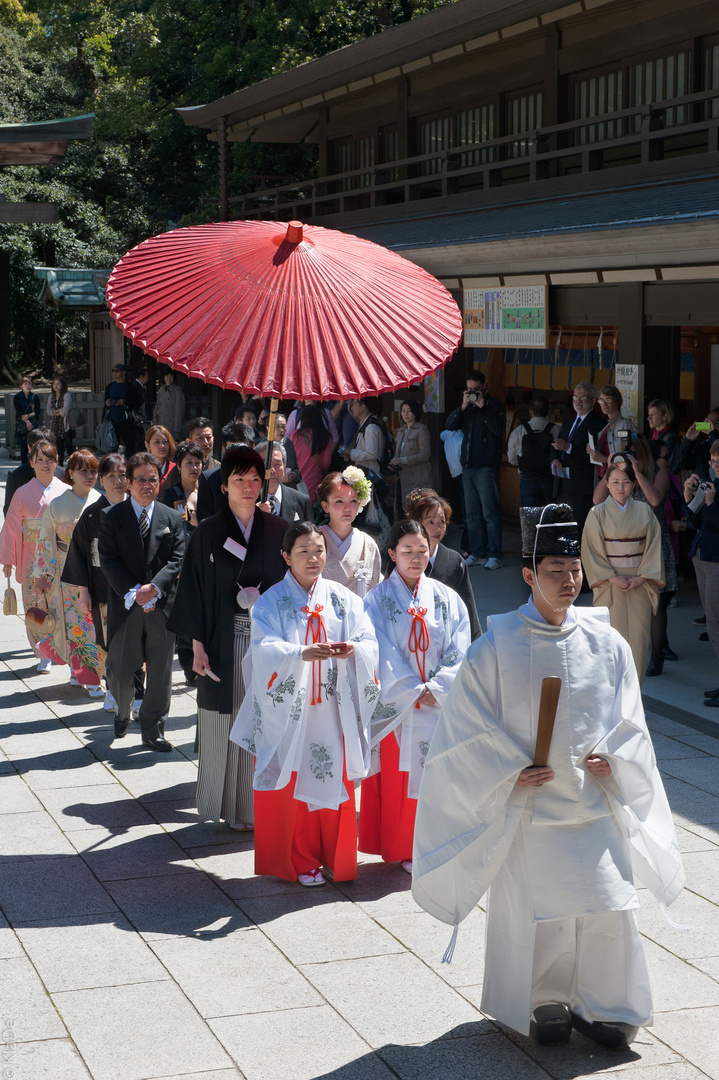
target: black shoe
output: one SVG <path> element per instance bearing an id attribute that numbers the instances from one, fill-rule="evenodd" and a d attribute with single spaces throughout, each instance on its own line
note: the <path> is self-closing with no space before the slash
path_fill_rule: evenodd
<path id="1" fill-rule="evenodd" d="M 719 696 L 714 698 L 706 698 L 703 703 L 705 707 L 715 707 L 719 708 Z"/>
<path id="2" fill-rule="evenodd" d="M 125 737 L 130 725 L 130 718 L 122 719 L 116 716 L 114 720 L 114 731 L 115 737 L 119 739 Z"/>
<path id="3" fill-rule="evenodd" d="M 143 746 L 158 752 L 170 753 L 173 749 L 173 747 L 171 743 L 159 735 L 158 737 L 150 739 L 142 738 L 142 744 Z"/>
<path id="4" fill-rule="evenodd" d="M 648 677 L 661 675 L 663 671 L 664 657 L 662 653 L 652 654 L 647 668 L 645 674 Z"/>
<path id="5" fill-rule="evenodd" d="M 698 626 L 702 626 L 706 624 L 706 615 L 703 615 L 693 620 L 693 625 Z"/>
<path id="6" fill-rule="evenodd" d="M 704 694 L 704 698 L 719 698 L 719 688 L 714 689 L 706 690 L 705 689 Z"/>
<path id="7" fill-rule="evenodd" d="M 665 660 L 674 662 L 679 660 L 678 656 L 668 645 L 662 649 L 663 656 Z"/>
<path id="8" fill-rule="evenodd" d="M 530 1018 L 530 1035 L 539 1045 L 560 1045 L 568 1042 L 571 1035 L 572 1025 L 568 1009 L 562 1004 L 548 1004 L 534 1008 Z"/>
<path id="9" fill-rule="evenodd" d="M 704 633 L 700 634 L 698 640 L 704 642 L 708 642 L 709 640 L 709 636 L 707 632 L 702 632 Z"/>
<path id="10" fill-rule="evenodd" d="M 570 1011 L 571 1023 L 575 1030 L 587 1038 L 603 1046 L 613 1049 L 627 1048 L 637 1035 L 638 1027 L 629 1024 L 620 1022 L 590 1022 Z"/>

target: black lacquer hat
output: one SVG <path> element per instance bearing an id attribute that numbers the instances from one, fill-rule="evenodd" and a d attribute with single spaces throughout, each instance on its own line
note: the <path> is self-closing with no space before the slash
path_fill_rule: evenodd
<path id="1" fill-rule="evenodd" d="M 524 507 L 519 509 L 522 539 L 522 556 L 526 558 L 552 556 L 578 558 L 581 551 L 579 532 L 575 514 L 569 504 L 549 504 L 543 507 Z"/>

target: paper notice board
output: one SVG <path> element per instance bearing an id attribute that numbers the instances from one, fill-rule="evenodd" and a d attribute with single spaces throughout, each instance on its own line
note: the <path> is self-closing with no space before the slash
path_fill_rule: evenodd
<path id="1" fill-rule="evenodd" d="M 514 347 L 547 348 L 547 286 L 513 286 L 484 289 L 465 289 L 463 317 L 464 328 L 463 345 L 470 347 Z"/>

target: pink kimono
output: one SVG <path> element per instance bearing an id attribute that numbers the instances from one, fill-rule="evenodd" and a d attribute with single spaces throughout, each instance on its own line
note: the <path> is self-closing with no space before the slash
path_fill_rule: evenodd
<path id="1" fill-rule="evenodd" d="M 15 492 L 0 534 L 0 565 L 14 565 L 16 572 L 16 579 L 21 586 L 24 609 L 34 606 L 45 607 L 45 601 L 40 591 L 36 589 L 32 574 L 32 570 L 41 519 L 46 507 L 53 499 L 69 489 L 67 485 L 56 478 L 45 488 L 34 478 Z M 26 626 L 29 641 L 38 659 L 37 636 Z"/>

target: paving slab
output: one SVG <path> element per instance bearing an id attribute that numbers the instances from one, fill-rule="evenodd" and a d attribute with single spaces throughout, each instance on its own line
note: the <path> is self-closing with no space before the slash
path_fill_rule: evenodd
<path id="1" fill-rule="evenodd" d="M 155 1079 L 158 1080 L 246 1080 L 236 1067 L 233 1067 L 228 1069 L 214 1070 L 210 1072 L 205 1071 L 192 1073 L 175 1074 L 172 1076 L 164 1076 Z"/>
<path id="2" fill-rule="evenodd" d="M 180 873 L 192 867 L 191 861 L 185 858 L 181 849 L 156 823 L 146 825 L 132 826 L 120 829 L 75 831 L 68 834 L 69 840 L 101 882 L 170 875 Z"/>
<path id="3" fill-rule="evenodd" d="M 683 741 L 688 745 L 692 746 L 716 757 L 719 755 L 719 738 L 709 735 L 694 734 L 686 737 Z"/>
<path id="4" fill-rule="evenodd" d="M 136 745 L 115 751 L 114 745 L 107 759 L 107 765 L 115 777 L 136 798 L 142 803 L 189 798 L 195 794 L 197 779 L 197 766 L 175 751 L 170 754 L 158 754 L 141 747 L 138 733 Z"/>
<path id="5" fill-rule="evenodd" d="M 346 1076 L 347 1080 L 392 1080 L 394 1075 L 344 1019 L 326 1004 L 309 1008 L 245 1016 L 224 1017 L 209 1021 L 209 1025 L 229 1052 L 247 1080 L 314 1080 L 321 1076 Z"/>
<path id="6" fill-rule="evenodd" d="M 686 782 L 671 775 L 662 770 L 662 776 L 670 807 L 675 815 L 679 815 L 680 825 L 685 818 L 691 828 L 691 823 L 719 825 L 719 797 L 713 795 L 692 783 Z M 716 762 L 712 766 L 715 775 L 717 769 Z M 716 790 L 716 779 L 714 790 Z"/>
<path id="7" fill-rule="evenodd" d="M 422 911 L 401 915 L 379 916 L 377 921 L 407 949 L 420 958 L 446 982 L 455 987 L 481 983 L 484 964 L 485 913 L 476 907 L 462 922 L 458 932 L 457 943 L 451 964 L 442 964 L 442 958 L 449 943 L 452 931 L 450 927 Z"/>
<path id="8" fill-rule="evenodd" d="M 0 815 L 25 813 L 42 809 L 42 805 L 27 785 L 22 776 L 14 771 L 10 766 L 0 785 Z"/>
<path id="9" fill-rule="evenodd" d="M 53 999 L 67 1026 L 70 1034 L 95 1080 L 149 1080 L 169 1074 L 226 1068 L 232 1064 L 231 1059 L 177 986 L 169 981 L 55 993 Z"/>
<path id="10" fill-rule="evenodd" d="M 115 830 L 130 826 L 152 824 L 154 819 L 127 791 L 111 778 L 109 783 L 84 787 L 62 788 L 44 790 L 40 794 L 41 803 L 65 833 L 94 830 Z"/>
<path id="11" fill-rule="evenodd" d="M 717 789 L 717 759 L 708 755 L 688 759 L 674 760 L 668 760 L 662 763 L 661 767 L 662 775 L 667 775 L 683 781 L 713 796 Z"/>
<path id="12" fill-rule="evenodd" d="M 658 1038 L 671 1046 L 714 1080 L 719 1079 L 719 1006 L 700 1009 L 689 1009 L 659 1014 L 655 1019 L 654 1030 Z"/>
<path id="13" fill-rule="evenodd" d="M 76 749 L 41 755 L 12 759 L 13 764 L 18 772 L 22 774 L 30 788 L 35 792 L 60 787 L 74 788 L 80 786 L 113 783 L 113 777 L 88 749 L 78 743 Z"/>
<path id="14" fill-rule="evenodd" d="M 695 827 L 690 828 L 677 826 L 676 829 L 679 846 L 682 855 L 692 852 L 699 851 L 715 851 L 719 850 L 719 845 L 699 833 Z"/>
<path id="15" fill-rule="evenodd" d="M 689 743 L 683 738 L 675 738 L 659 733 L 652 733 L 652 739 L 657 760 L 661 766 L 666 761 L 689 759 L 693 760 L 705 757 L 703 750 Z"/>
<path id="16" fill-rule="evenodd" d="M 17 933 L 49 993 L 125 984 L 167 980 L 167 972 L 151 950 L 120 912 L 69 919 L 56 919 L 26 924 L 18 929 Z"/>
<path id="17" fill-rule="evenodd" d="M 211 940 L 176 938 L 152 941 L 153 950 L 202 1016 L 214 1017 L 292 1009 L 323 1004 L 317 992 L 280 951 L 271 944 L 260 930 L 252 929 Z"/>
<path id="18" fill-rule="evenodd" d="M 358 875 L 356 881 L 336 883 L 336 888 L 375 919 L 387 915 L 416 913 L 421 910 L 412 897 L 410 876 L 397 864 L 385 864 L 379 858 L 365 855 L 358 860 Z"/>
<path id="19" fill-rule="evenodd" d="M 379 1049 L 378 1054 L 401 1080 L 464 1080 L 518 1080 L 545 1080 L 546 1074 L 544 1070 L 528 1059 L 522 1051 L 496 1032 L 489 1031 L 485 1034 L 466 1037 L 440 1039 L 423 1046 L 389 1045 Z"/>
<path id="20" fill-rule="evenodd" d="M 666 922 L 657 903 L 651 898 L 646 899 L 642 895 L 642 904 L 638 913 L 638 924 L 641 933 L 681 959 L 688 960 L 717 954 L 717 927 L 719 923 L 719 912 L 714 904 L 686 889 L 668 911 L 670 916 L 678 925 L 692 927 L 685 931 L 673 927 Z"/>
<path id="21" fill-rule="evenodd" d="M 3 751 L 10 760 L 36 755 L 40 758 L 49 755 L 83 749 L 83 743 L 67 727 L 56 720 L 52 721 L 48 720 L 26 725 L 16 724 L 11 725 L 10 731 L 2 731 Z"/>
<path id="22" fill-rule="evenodd" d="M 419 1043 L 442 1037 L 460 1024 L 475 1024 L 478 1030 L 487 1030 L 493 1027 L 480 1013 L 414 956 L 406 952 L 387 956 L 377 956 L 340 962 L 307 964 L 301 970 L 326 999 L 375 1050 L 388 1043 Z"/>
<path id="23" fill-rule="evenodd" d="M 107 882 L 108 891 L 137 931 L 148 941 L 169 936 L 196 936 L 207 940 L 228 934 L 234 930 L 251 928 L 251 920 L 217 886 L 202 873 L 195 871 L 164 877 L 155 877 L 125 881 Z"/>
<path id="24" fill-rule="evenodd" d="M 20 858 L 38 855 L 74 855 L 74 849 L 57 825 L 41 807 L 37 810 L 20 814 L 6 814 L 0 816 L 0 858 L 11 856 Z"/>
<path id="25" fill-rule="evenodd" d="M 649 972 L 655 1014 L 677 1009 L 719 1005 L 719 983 L 709 976 L 698 971 L 692 963 L 682 960 L 650 940 L 645 939 L 643 943 Z M 719 939 L 716 946 L 719 950 Z"/>
<path id="26" fill-rule="evenodd" d="M 541 1047 L 531 1039 L 500 1025 L 501 1031 L 533 1061 L 555 1080 L 576 1080 L 581 1077 L 604 1073 L 625 1080 L 644 1080 L 644 1070 L 648 1068 L 663 1068 L 673 1069 L 682 1064 L 682 1058 L 655 1035 L 654 1029 L 640 1028 L 631 1047 L 620 1050 L 609 1050 L 573 1032 L 569 1044 L 558 1047 Z M 662 1080 L 674 1080 L 672 1071 Z"/>
<path id="27" fill-rule="evenodd" d="M 116 906 L 108 894 L 79 856 L 36 856 L 32 858 L 7 858 L 0 861 L 0 903 L 10 923 L 16 926 L 28 920 L 34 921 L 59 917 L 80 916 L 117 910 Z"/>
<path id="28" fill-rule="evenodd" d="M 238 901 L 247 914 L 295 965 L 312 964 L 404 952 L 403 946 L 366 914 L 333 889 L 314 890 L 302 890 L 300 885 L 298 892 L 293 895 Z"/>
<path id="29" fill-rule="evenodd" d="M 709 851 L 693 852 L 686 854 L 683 858 L 688 883 L 692 890 L 715 904 L 719 905 L 719 847 Z M 719 910 L 717 916 L 719 920 Z"/>
<path id="30" fill-rule="evenodd" d="M 23 956 L 0 960 L 0 1017 L 3 1021 L 0 1031 L 0 1044 L 19 1043 L 45 1039 L 64 1038 L 67 1034 L 60 1018 L 40 979 L 27 957 Z"/>
<path id="31" fill-rule="evenodd" d="M 228 896 L 235 900 L 251 899 L 261 897 L 295 895 L 302 886 L 269 876 L 255 876 L 254 871 L 254 852 L 251 840 L 242 842 L 235 840 L 224 846 L 206 845 L 196 849 L 188 849 L 187 854 L 206 873 L 217 883 Z"/>
<path id="32" fill-rule="evenodd" d="M 56 1038 L 47 1040 L 19 1043 L 10 1051 L 6 1050 L 2 1056 L 4 1072 L 0 1072 L 0 1076 L 22 1080 L 81 1080 L 90 1080 L 90 1075 L 76 1048 L 68 1038 Z"/>
<path id="33" fill-rule="evenodd" d="M 13 928 L 11 928 L 4 917 L 0 914 L 0 959 L 20 956 L 24 956 L 22 945 Z"/>
<path id="34" fill-rule="evenodd" d="M 226 845 L 234 841 L 238 835 L 226 823 L 209 822 L 201 820 L 197 810 L 195 797 L 188 799 L 147 803 L 148 811 L 185 851 L 202 847 L 212 847 L 216 845 Z"/>

